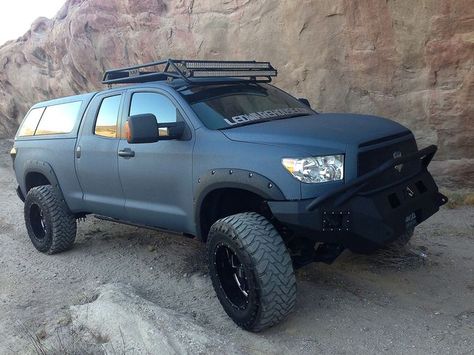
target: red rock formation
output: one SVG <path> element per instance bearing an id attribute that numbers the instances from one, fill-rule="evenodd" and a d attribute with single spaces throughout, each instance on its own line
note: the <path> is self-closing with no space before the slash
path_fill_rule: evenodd
<path id="1" fill-rule="evenodd" d="M 346 0 L 319 1 L 235 0 L 230 1 L 192 0 L 69 0 L 54 19 L 39 18 L 24 36 L 0 47 L 0 135 L 12 136 L 27 109 L 37 101 L 101 88 L 100 79 L 104 69 L 168 57 L 271 60 L 281 73 L 275 83 L 298 96 L 307 96 L 317 110 L 372 113 L 393 118 L 413 129 L 422 146 L 433 142 L 440 148 L 434 168 L 443 178 L 445 185 L 456 186 L 460 184 L 473 186 L 474 156 L 474 7 L 471 0 L 362 0 L 358 1 Z"/>

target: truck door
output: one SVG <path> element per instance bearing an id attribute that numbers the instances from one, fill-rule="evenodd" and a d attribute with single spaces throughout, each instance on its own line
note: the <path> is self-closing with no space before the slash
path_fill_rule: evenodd
<path id="1" fill-rule="evenodd" d="M 86 113 L 80 132 L 75 152 L 76 171 L 83 193 L 83 200 L 88 212 L 121 219 L 125 217 L 124 206 L 125 202 L 118 172 L 119 118 L 123 101 L 123 90 L 100 94 L 95 97 Z"/>
<path id="2" fill-rule="evenodd" d="M 121 139 L 119 145 L 119 151 L 130 152 L 132 156 L 119 156 L 119 173 L 125 197 L 125 207 L 128 220 L 135 223 L 183 232 L 189 232 L 192 227 L 192 209 L 193 205 L 192 184 L 192 159 L 193 139 L 190 135 L 187 139 L 173 140 L 162 140 L 155 143 L 129 144 L 125 139 Z M 159 123 L 174 122 L 181 120 L 186 122 L 185 118 L 174 99 L 163 92 L 151 89 L 145 90 L 130 90 L 127 94 L 125 109 L 128 115 L 123 115 L 123 124 L 127 117 L 133 115 L 150 113 L 155 115 Z"/>

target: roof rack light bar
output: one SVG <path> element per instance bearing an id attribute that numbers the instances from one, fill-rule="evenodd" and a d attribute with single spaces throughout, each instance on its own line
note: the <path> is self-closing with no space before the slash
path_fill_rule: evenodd
<path id="1" fill-rule="evenodd" d="M 187 69 L 247 69 L 271 69 L 270 63 L 264 62 L 213 62 L 201 61 L 197 62 L 189 61 L 185 61 L 184 64 Z"/>
<path id="2" fill-rule="evenodd" d="M 276 71 L 274 70 L 259 71 L 251 70 L 233 70 L 205 71 L 197 70 L 192 72 L 192 76 L 197 78 L 214 77 L 269 77 L 276 76 Z"/>
<path id="3" fill-rule="evenodd" d="M 117 69 L 107 70 L 103 76 L 102 83 L 107 84 L 117 84 L 140 83 L 180 78 L 184 80 L 188 83 L 192 83 L 194 78 L 242 78 L 242 80 L 250 80 L 260 82 L 270 82 L 272 78 L 278 74 L 269 62 L 243 61 L 218 61 L 196 60 L 182 60 L 168 59 L 144 64 L 121 68 Z M 158 67 L 162 66 L 162 70 L 154 70 L 149 67 Z"/>

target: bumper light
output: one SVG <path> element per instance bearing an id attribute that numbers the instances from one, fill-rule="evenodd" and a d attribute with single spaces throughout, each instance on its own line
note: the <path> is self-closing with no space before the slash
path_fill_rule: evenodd
<path id="1" fill-rule="evenodd" d="M 344 154 L 335 155 L 301 158 L 286 158 L 282 159 L 283 166 L 298 180 L 305 183 L 318 183 L 342 180 L 344 177 Z"/>

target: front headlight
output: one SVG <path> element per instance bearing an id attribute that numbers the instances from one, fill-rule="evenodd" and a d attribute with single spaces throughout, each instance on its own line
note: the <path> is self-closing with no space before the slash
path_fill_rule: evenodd
<path id="1" fill-rule="evenodd" d="M 307 183 L 317 183 L 342 180 L 344 176 L 344 154 L 334 155 L 303 158 L 283 158 L 282 161 L 283 166 L 296 178 L 302 182 Z"/>

